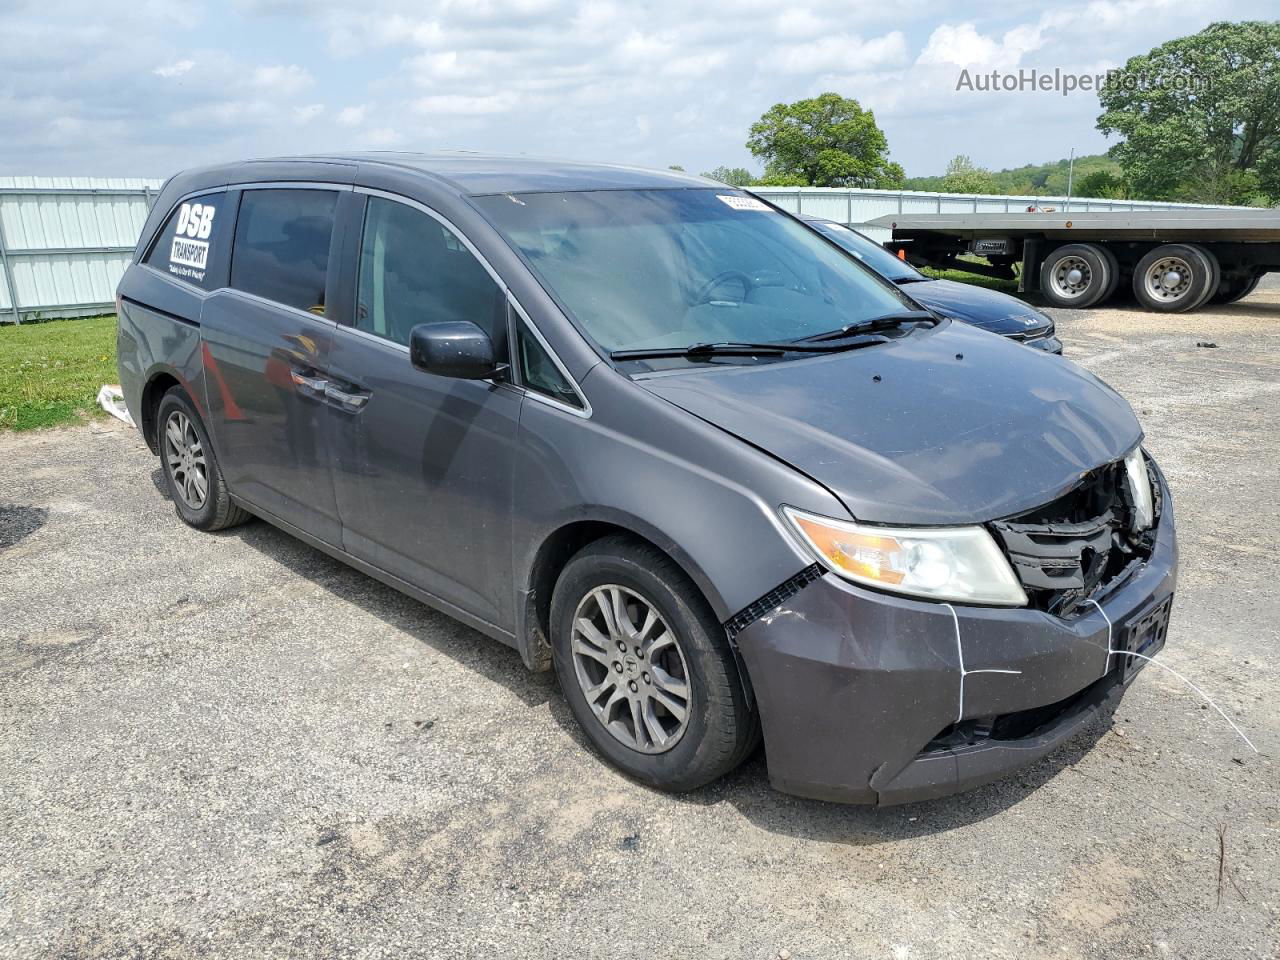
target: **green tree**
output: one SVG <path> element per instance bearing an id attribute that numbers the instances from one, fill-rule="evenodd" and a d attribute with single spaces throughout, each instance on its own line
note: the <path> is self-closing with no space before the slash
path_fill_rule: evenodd
<path id="1" fill-rule="evenodd" d="M 942 184 L 943 191 L 955 193 L 978 194 L 993 194 L 997 192 L 994 178 L 990 171 L 976 166 L 967 155 L 958 155 L 949 162 Z"/>
<path id="2" fill-rule="evenodd" d="M 772 184 L 781 178 L 800 185 L 899 188 L 904 178 L 903 168 L 888 159 L 887 141 L 870 110 L 864 111 L 856 100 L 833 93 L 825 93 L 815 98 L 773 105 L 751 128 L 747 146 L 753 155 L 765 162 L 765 177 L 759 182 Z"/>
<path id="3" fill-rule="evenodd" d="M 1124 139 L 1111 150 L 1137 196 L 1192 199 L 1208 202 L 1232 202 L 1264 191 L 1271 196 L 1280 195 L 1280 21 L 1217 22 L 1196 34 L 1171 41 L 1132 59 L 1098 93 L 1102 110 L 1096 125 L 1106 135 L 1117 134 Z"/>
<path id="4" fill-rule="evenodd" d="M 1077 196 L 1096 198 L 1124 198 L 1125 192 L 1123 180 L 1106 170 L 1097 170 L 1077 179 L 1075 192 Z"/>
<path id="5" fill-rule="evenodd" d="M 744 168 L 732 168 L 721 165 L 708 172 L 703 172 L 701 176 L 732 186 L 742 187 L 756 184 L 756 179 L 752 173 Z"/>
<path id="6" fill-rule="evenodd" d="M 683 166 L 676 164 L 667 166 L 669 170 L 681 172 L 685 172 L 685 168 Z"/>

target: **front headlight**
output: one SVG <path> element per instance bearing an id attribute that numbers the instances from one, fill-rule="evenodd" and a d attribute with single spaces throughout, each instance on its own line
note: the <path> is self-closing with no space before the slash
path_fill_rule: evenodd
<path id="1" fill-rule="evenodd" d="M 873 526 L 816 516 L 784 507 L 784 514 L 825 566 L 848 580 L 904 594 L 936 600 L 1011 606 L 1025 605 L 1028 599 L 1009 564 L 989 533 L 983 527 L 894 528 Z"/>
<path id="2" fill-rule="evenodd" d="M 1134 507 L 1133 523 L 1135 530 L 1140 531 L 1150 528 L 1154 521 L 1154 500 L 1150 478 L 1141 446 L 1138 446 L 1124 458 L 1124 463 L 1129 491 Z"/>

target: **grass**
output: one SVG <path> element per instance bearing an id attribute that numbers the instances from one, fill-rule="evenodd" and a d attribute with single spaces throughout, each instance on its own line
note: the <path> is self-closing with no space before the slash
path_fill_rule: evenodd
<path id="1" fill-rule="evenodd" d="M 1018 280 L 1003 279 L 976 274 L 961 270 L 942 270 L 926 267 L 921 270 L 927 276 L 939 279 L 946 279 L 992 289 L 1014 295 L 1018 294 Z"/>
<path id="2" fill-rule="evenodd" d="M 110 316 L 0 326 L 0 429 L 25 430 L 79 422 L 97 413 L 96 396 L 102 384 L 118 382 L 115 357 L 116 317 Z"/>

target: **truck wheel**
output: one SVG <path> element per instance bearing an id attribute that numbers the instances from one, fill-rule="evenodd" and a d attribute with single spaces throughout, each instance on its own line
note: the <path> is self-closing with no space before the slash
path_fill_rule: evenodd
<path id="1" fill-rule="evenodd" d="M 735 768 L 758 742 L 758 719 L 749 711 L 735 661 L 724 630 L 696 587 L 676 564 L 654 547 L 615 535 L 584 547 L 564 568 L 553 591 L 550 621 L 554 664 L 562 689 L 575 718 L 598 752 L 624 772 L 661 790 L 686 791 L 705 785 Z"/>
<path id="2" fill-rule="evenodd" d="M 1041 292 L 1053 306 L 1072 308 L 1086 308 L 1099 302 L 1113 290 L 1111 261 L 1101 248 L 1092 244 L 1068 244 L 1049 252 L 1041 266 L 1040 278 Z"/>
<path id="3" fill-rule="evenodd" d="M 1210 282 L 1203 296 L 1191 309 L 1197 309 L 1212 298 L 1216 294 L 1221 282 L 1222 273 L 1220 264 L 1217 257 L 1210 249 L 1198 244 L 1187 244 L 1187 246 L 1199 252 L 1209 265 L 1211 273 Z"/>
<path id="4" fill-rule="evenodd" d="M 1250 294 L 1257 286 L 1264 274 L 1257 272 L 1248 272 L 1243 274 L 1229 274 L 1220 282 L 1217 292 L 1210 298 L 1210 302 L 1216 304 L 1227 304 L 1236 302 Z"/>
<path id="5" fill-rule="evenodd" d="M 1095 305 L 1106 302 L 1112 297 L 1119 285 L 1121 278 L 1121 268 L 1117 257 L 1107 245 L 1101 244 L 1096 247 L 1108 261 L 1109 273 L 1109 281 L 1101 297 L 1096 301 Z"/>
<path id="6" fill-rule="evenodd" d="M 189 525 L 202 531 L 216 531 L 244 523 L 252 516 L 232 502 L 204 426 L 186 392 L 180 386 L 173 386 L 165 393 L 157 407 L 156 426 L 162 469 L 170 497 L 180 518 Z"/>
<path id="7" fill-rule="evenodd" d="M 1194 308 L 1208 296 L 1213 277 L 1212 264 L 1199 249 L 1191 245 L 1169 244 L 1152 249 L 1139 262 L 1133 275 L 1133 289 L 1138 302 L 1148 309 L 1160 312 L 1185 312 Z"/>

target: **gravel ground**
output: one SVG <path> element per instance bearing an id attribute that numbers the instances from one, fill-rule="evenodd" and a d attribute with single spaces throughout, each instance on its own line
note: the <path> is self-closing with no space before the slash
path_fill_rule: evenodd
<path id="1" fill-rule="evenodd" d="M 1280 461 L 1280 283 L 1233 307 L 1173 319 L 1118 308 L 1058 316 L 1069 354 L 1129 396 L 1175 490 L 1184 564 L 1165 661 L 1189 674 L 1233 716 L 1262 750 L 1255 756 L 1219 717 L 1158 669 L 1144 670 L 1109 728 L 1101 725 L 1017 778 L 952 799 L 883 810 L 819 804 L 771 792 L 759 755 L 724 782 L 685 797 L 662 796 L 627 781 L 590 755 L 550 677 L 528 675 L 514 652 L 408 600 L 260 522 L 213 537 L 184 528 L 157 489 L 157 464 L 134 433 L 111 424 L 0 437 L 0 949 L 4 957 L 883 957 L 1280 957 L 1280 806 L 1275 758 L 1280 735 L 1277 465 Z"/>

